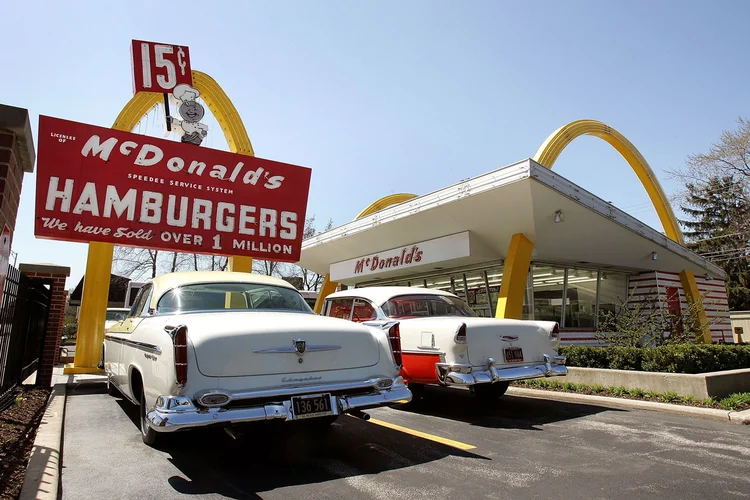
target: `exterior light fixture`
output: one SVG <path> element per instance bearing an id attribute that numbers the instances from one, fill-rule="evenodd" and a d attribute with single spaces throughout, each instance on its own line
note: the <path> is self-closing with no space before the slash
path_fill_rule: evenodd
<path id="1" fill-rule="evenodd" d="M 658 255 L 655 251 L 651 253 L 651 259 L 655 261 L 658 259 Z"/>
<path id="2" fill-rule="evenodd" d="M 606 280 L 608 279 L 608 276 L 606 272 L 603 272 L 601 278 L 601 279 Z"/>
<path id="3" fill-rule="evenodd" d="M 557 223 L 559 223 L 563 221 L 563 212 L 561 209 L 557 209 L 559 210 L 556 210 L 554 214 L 555 214 L 554 222 Z"/>
<path id="4" fill-rule="evenodd" d="M 712 278 L 707 272 L 704 277 L 705 279 L 705 280 L 709 281 L 713 279 Z"/>

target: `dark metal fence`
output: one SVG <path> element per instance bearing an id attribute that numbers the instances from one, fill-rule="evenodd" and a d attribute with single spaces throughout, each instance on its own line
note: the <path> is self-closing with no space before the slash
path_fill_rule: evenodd
<path id="1" fill-rule="evenodd" d="M 51 295 L 51 290 L 43 284 L 30 279 L 13 266 L 9 266 L 0 308 L 0 407 L 4 406 L 16 386 L 37 370 L 42 356 Z"/>

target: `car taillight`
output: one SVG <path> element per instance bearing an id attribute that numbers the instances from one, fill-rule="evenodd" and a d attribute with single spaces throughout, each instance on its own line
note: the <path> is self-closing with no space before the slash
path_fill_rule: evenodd
<path id="1" fill-rule="evenodd" d="M 176 380 L 177 384 L 181 385 L 185 385 L 187 381 L 188 364 L 187 363 L 187 346 L 188 342 L 187 337 L 187 328 L 184 324 L 175 328 L 172 333 L 172 337 L 174 350 L 174 357 Z"/>
<path id="2" fill-rule="evenodd" d="M 399 324 L 397 323 L 388 329 L 388 335 L 390 344 L 393 354 L 396 365 L 400 367 L 402 366 L 402 356 L 400 334 Z"/>
<path id="3" fill-rule="evenodd" d="M 550 333 L 550 339 L 553 340 L 558 340 L 560 335 L 559 323 L 555 323 Z"/>
<path id="4" fill-rule="evenodd" d="M 455 342 L 458 343 L 466 343 L 466 334 L 467 328 L 465 323 L 461 323 L 457 329 L 456 331 L 455 338 Z"/>

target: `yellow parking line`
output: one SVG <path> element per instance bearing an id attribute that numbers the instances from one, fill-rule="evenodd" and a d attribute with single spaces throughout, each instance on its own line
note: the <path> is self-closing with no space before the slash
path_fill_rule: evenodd
<path id="1" fill-rule="evenodd" d="M 449 439 L 415 430 L 380 420 L 370 418 L 368 422 L 408 434 L 418 437 L 426 439 L 462 450 L 469 450 L 477 448 L 472 445 Z"/>

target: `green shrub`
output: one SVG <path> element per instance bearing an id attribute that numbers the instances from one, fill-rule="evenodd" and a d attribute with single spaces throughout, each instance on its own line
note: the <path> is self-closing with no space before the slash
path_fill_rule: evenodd
<path id="1" fill-rule="evenodd" d="M 629 394 L 632 396 L 640 398 L 644 396 L 645 392 L 643 389 L 637 388 L 631 388 L 633 389 L 629 389 Z"/>
<path id="2" fill-rule="evenodd" d="M 662 401 L 666 403 L 672 403 L 677 401 L 681 398 L 679 396 L 676 392 L 668 391 L 661 396 Z"/>
<path id="3" fill-rule="evenodd" d="M 655 399 L 659 398 L 660 396 L 659 394 L 653 391 L 646 391 L 644 395 L 644 396 L 648 398 Z"/>
<path id="4" fill-rule="evenodd" d="M 553 389 L 558 389 L 562 387 L 562 383 L 556 380 L 550 380 L 552 381 L 548 381 L 548 387 L 549 387 Z"/>
<path id="5" fill-rule="evenodd" d="M 726 410 L 736 410 L 740 408 L 745 405 L 750 405 L 750 393 L 736 393 L 729 396 L 719 401 L 719 407 Z"/>
<path id="6" fill-rule="evenodd" d="M 716 404 L 716 400 L 714 397 L 710 396 L 702 401 L 703 405 L 708 406 L 710 407 L 715 405 Z"/>
<path id="7" fill-rule="evenodd" d="M 576 346 L 562 346 L 559 353 L 568 357 L 567 365 L 574 367 L 635 370 L 654 372 L 685 373 L 699 373 L 746 368 L 750 368 L 750 345 L 694 344 L 672 344 L 649 348 Z"/>
<path id="8" fill-rule="evenodd" d="M 610 395 L 611 394 L 618 397 L 630 394 L 627 388 L 623 386 L 613 386 L 609 388 Z"/>
<path id="9" fill-rule="evenodd" d="M 599 393 L 601 393 L 605 391 L 605 387 L 601 385 L 597 384 L 590 386 L 591 391 L 598 394 Z"/>

